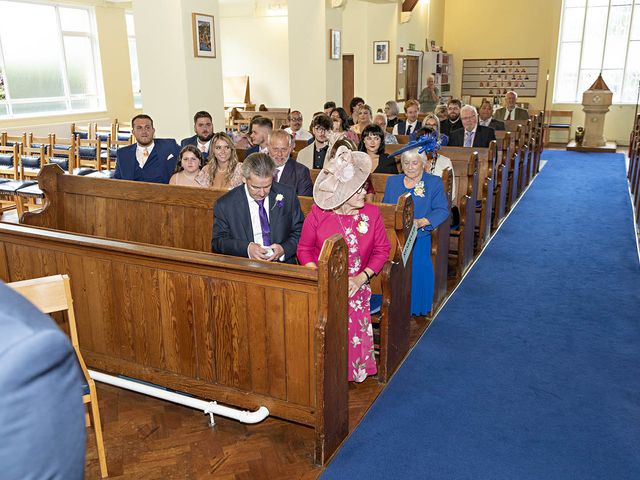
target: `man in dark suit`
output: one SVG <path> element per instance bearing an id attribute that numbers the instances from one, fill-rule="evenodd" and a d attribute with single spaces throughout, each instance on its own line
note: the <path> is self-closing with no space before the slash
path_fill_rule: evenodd
<path id="1" fill-rule="evenodd" d="M 505 131 L 505 124 L 501 121 L 493 118 L 493 107 L 491 103 L 487 100 L 483 100 L 478 112 L 479 118 L 479 125 L 488 127 L 492 128 L 497 131 L 498 130 Z"/>
<path id="2" fill-rule="evenodd" d="M 75 353 L 67 337 L 49 317 L 42 313 L 20 295 L 0 282 L 0 385 L 0 476 L 4 479 L 82 479 L 84 474 L 86 439 L 86 431 L 82 399 L 84 382 Z"/>
<path id="3" fill-rule="evenodd" d="M 464 128 L 460 119 L 460 115 L 462 104 L 460 100 L 456 99 L 450 99 L 447 105 L 447 112 L 448 118 L 440 123 L 440 133 L 451 137 L 452 132 L 459 129 Z"/>
<path id="4" fill-rule="evenodd" d="M 406 119 L 398 122 L 393 128 L 392 133 L 394 135 L 409 135 L 411 141 L 415 140 L 415 134 L 422 126 L 422 122 L 418 118 L 420 105 L 418 101 L 413 99 L 405 101 L 404 107 Z"/>
<path id="5" fill-rule="evenodd" d="M 273 182 L 275 167 L 273 160 L 266 154 L 257 153 L 249 155 L 244 161 L 242 167 L 244 184 L 235 188 L 220 198 L 214 206 L 214 220 L 212 236 L 212 252 L 267 261 L 277 261 L 296 264 L 296 251 L 304 220 L 298 199 L 293 189 L 286 185 Z"/>
<path id="6" fill-rule="evenodd" d="M 250 125 L 251 130 L 250 135 L 252 146 L 246 150 L 246 155 L 249 155 L 253 153 L 268 153 L 267 148 L 268 139 L 273 129 L 273 123 L 271 119 L 259 116 L 253 118 Z"/>
<path id="7" fill-rule="evenodd" d="M 474 106 L 470 105 L 465 105 L 461 110 L 460 116 L 464 128 L 455 130 L 451 134 L 449 138 L 449 146 L 487 148 L 491 141 L 495 140 L 495 130 L 491 128 L 478 125 L 478 115 Z"/>
<path id="8" fill-rule="evenodd" d="M 211 140 L 214 135 L 214 128 L 211 115 L 205 111 L 198 111 L 194 117 L 194 130 L 197 135 L 183 139 L 180 146 L 183 148 L 188 145 L 193 145 L 200 150 L 205 160 L 207 160 L 209 152 L 211 148 Z"/>
<path id="9" fill-rule="evenodd" d="M 178 158 L 180 149 L 174 139 L 154 139 L 155 130 L 153 124 L 153 120 L 147 115 L 142 114 L 135 116 L 132 120 L 132 128 L 136 143 L 117 150 L 117 161 L 115 173 L 113 178 L 127 180 L 167 184 L 174 172 Z"/>
<path id="10" fill-rule="evenodd" d="M 296 195 L 309 196 L 313 196 L 313 185 L 310 174 L 309 168 L 299 163 L 290 156 L 293 149 L 293 145 L 291 137 L 285 130 L 277 130 L 270 135 L 268 143 L 268 149 L 269 155 L 274 162 L 276 167 L 273 177 L 273 181 L 282 184 L 287 185 L 294 189 Z"/>

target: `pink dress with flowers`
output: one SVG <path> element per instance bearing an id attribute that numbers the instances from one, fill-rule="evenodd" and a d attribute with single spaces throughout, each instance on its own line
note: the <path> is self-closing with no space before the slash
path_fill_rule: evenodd
<path id="1" fill-rule="evenodd" d="M 347 243 L 349 254 L 349 276 L 353 277 L 362 272 L 366 266 L 378 274 L 390 254 L 390 246 L 379 209 L 372 204 L 366 204 L 356 215 L 339 215 L 332 211 L 325 211 L 314 205 L 305 220 L 297 250 L 298 261 L 303 265 L 312 262 L 317 263 L 324 240 L 336 233 L 341 234 Z M 348 317 L 348 381 L 363 382 L 366 377 L 377 373 L 374 354 L 373 333 L 370 318 L 370 303 L 371 291 L 369 285 L 365 284 L 349 299 Z"/>

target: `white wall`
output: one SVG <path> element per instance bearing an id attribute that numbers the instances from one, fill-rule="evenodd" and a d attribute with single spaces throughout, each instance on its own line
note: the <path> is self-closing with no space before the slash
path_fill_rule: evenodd
<path id="1" fill-rule="evenodd" d="M 220 30 L 222 57 L 222 68 L 224 76 L 248 75 L 250 80 L 251 101 L 257 105 L 264 104 L 268 107 L 288 107 L 290 103 L 288 27 L 288 20 L 287 16 L 279 17 L 233 16 L 225 16 L 225 9 L 221 9 Z"/>

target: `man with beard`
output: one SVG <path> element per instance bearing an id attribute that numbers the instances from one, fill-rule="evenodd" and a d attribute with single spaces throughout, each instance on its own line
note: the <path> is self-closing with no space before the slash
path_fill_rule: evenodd
<path id="1" fill-rule="evenodd" d="M 168 184 L 171 177 L 174 172 L 179 154 L 179 147 L 174 139 L 154 139 L 155 131 L 152 118 L 144 113 L 134 117 L 131 122 L 133 134 L 136 140 L 135 144 L 117 149 L 117 161 L 115 173 L 113 178 L 126 180 Z"/>
<path id="2" fill-rule="evenodd" d="M 202 154 L 204 159 L 207 160 L 210 148 L 210 143 L 214 133 L 214 129 L 211 115 L 205 111 L 198 111 L 194 117 L 194 130 L 196 135 L 186 138 L 181 141 L 181 149 L 188 145 L 194 145 Z"/>
<path id="3" fill-rule="evenodd" d="M 450 139 L 452 131 L 463 128 L 462 122 L 460 120 L 460 110 L 462 106 L 461 101 L 457 99 L 450 99 L 447 105 L 447 113 L 448 117 L 446 121 L 441 122 L 440 129 L 440 133 L 447 135 Z"/>
<path id="4" fill-rule="evenodd" d="M 313 192 L 313 184 L 311 180 L 309 169 L 290 157 L 293 146 L 291 137 L 285 130 L 276 130 L 269 136 L 268 145 L 268 152 L 276 167 L 273 176 L 273 182 L 289 186 L 295 190 L 296 195 L 308 196 L 312 196 Z"/>
<path id="5" fill-rule="evenodd" d="M 333 124 L 331 118 L 326 115 L 322 114 L 314 117 L 312 124 L 312 131 L 314 138 L 314 142 L 300 150 L 297 157 L 297 162 L 303 165 L 309 169 L 322 169 L 328 150 L 328 136 L 332 129 Z"/>

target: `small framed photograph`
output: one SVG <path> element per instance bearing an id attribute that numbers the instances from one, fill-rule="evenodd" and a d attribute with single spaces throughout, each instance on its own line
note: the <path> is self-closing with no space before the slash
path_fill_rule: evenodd
<path id="1" fill-rule="evenodd" d="M 195 57 L 201 57 L 216 58 L 215 32 L 214 27 L 214 17 L 210 15 L 198 13 L 192 13 L 193 44 Z"/>
<path id="2" fill-rule="evenodd" d="M 373 62 L 378 64 L 383 63 L 389 63 L 389 41 L 373 41 Z"/>
<path id="3" fill-rule="evenodd" d="M 330 29 L 330 59 L 340 60 L 341 56 L 341 31 L 339 30 Z"/>

